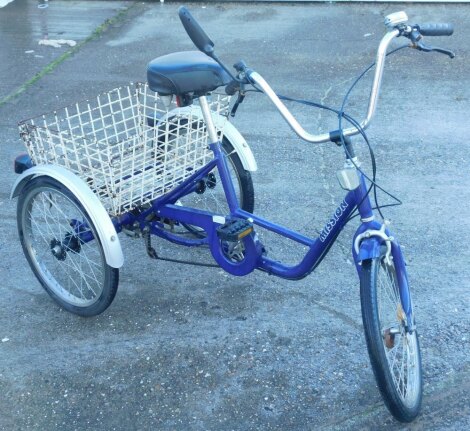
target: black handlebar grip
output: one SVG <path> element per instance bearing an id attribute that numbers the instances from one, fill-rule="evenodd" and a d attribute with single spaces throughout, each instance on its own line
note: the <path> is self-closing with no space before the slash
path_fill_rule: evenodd
<path id="1" fill-rule="evenodd" d="M 199 24 L 189 12 L 185 6 L 181 6 L 178 11 L 180 19 L 187 33 L 193 42 L 196 47 L 201 51 L 207 55 L 212 56 L 214 49 L 214 44 L 204 31 Z"/>
<path id="2" fill-rule="evenodd" d="M 419 32 L 424 36 L 449 36 L 453 34 L 454 28 L 452 24 L 448 23 L 427 23 L 418 26 L 419 28 Z"/>

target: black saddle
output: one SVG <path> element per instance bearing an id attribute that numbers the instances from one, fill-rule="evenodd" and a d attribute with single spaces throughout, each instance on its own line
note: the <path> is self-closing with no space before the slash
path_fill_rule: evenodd
<path id="1" fill-rule="evenodd" d="M 187 52 L 178 52 L 159 57 L 153 60 L 148 64 L 147 71 L 147 78 L 150 89 L 157 92 L 162 95 L 181 95 L 192 93 L 197 96 L 203 95 L 221 86 L 226 85 L 232 80 L 220 65 L 208 56 L 198 51 L 191 51 Z"/>

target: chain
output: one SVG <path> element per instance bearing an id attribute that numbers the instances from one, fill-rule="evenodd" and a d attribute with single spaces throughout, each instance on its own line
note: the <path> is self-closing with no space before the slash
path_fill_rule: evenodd
<path id="1" fill-rule="evenodd" d="M 144 229 L 142 233 L 144 242 L 148 256 L 153 259 L 177 263 L 193 265 L 195 266 L 212 267 L 218 268 L 220 265 L 198 262 L 190 261 L 179 259 L 170 258 L 164 257 L 159 256 L 156 251 L 151 244 L 151 237 L 150 232 L 148 228 Z"/>

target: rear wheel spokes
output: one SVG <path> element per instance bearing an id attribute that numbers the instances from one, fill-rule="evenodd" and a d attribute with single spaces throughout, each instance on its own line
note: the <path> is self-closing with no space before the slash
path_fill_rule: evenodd
<path id="1" fill-rule="evenodd" d="M 26 216 L 25 235 L 38 269 L 55 293 L 66 298 L 77 305 L 85 305 L 94 301 L 100 294 L 104 276 L 103 267 L 103 257 L 100 249 L 96 241 L 81 244 L 79 252 L 75 252 L 68 246 L 71 237 L 76 235 L 71 226 L 72 220 L 82 220 L 81 226 L 86 226 L 90 223 L 78 207 L 64 195 L 56 191 L 46 190 L 39 190 L 30 200 Z M 57 253 L 53 252 L 54 245 Z"/>
<path id="2" fill-rule="evenodd" d="M 62 183 L 48 176 L 39 176 L 30 180 L 23 188 L 18 199 L 17 213 L 18 231 L 23 250 L 30 266 L 38 280 L 51 297 L 62 307 L 68 311 L 83 316 L 94 316 L 104 311 L 112 303 L 117 290 L 119 278 L 119 270 L 107 264 L 104 250 L 99 232 L 86 210 L 82 199 L 87 199 L 82 195 L 75 195 Z"/>

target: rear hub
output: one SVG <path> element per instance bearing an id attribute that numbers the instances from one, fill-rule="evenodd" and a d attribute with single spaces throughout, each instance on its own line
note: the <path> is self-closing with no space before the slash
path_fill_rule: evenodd
<path id="1" fill-rule="evenodd" d="M 52 255 L 58 260 L 60 261 L 64 261 L 66 257 L 66 252 L 64 247 L 63 247 L 61 242 L 56 239 L 52 239 L 50 243 L 50 247 Z"/>

